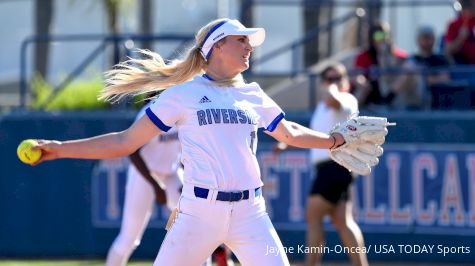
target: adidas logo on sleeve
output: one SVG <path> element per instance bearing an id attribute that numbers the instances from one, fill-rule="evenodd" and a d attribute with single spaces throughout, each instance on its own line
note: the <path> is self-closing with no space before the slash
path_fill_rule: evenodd
<path id="1" fill-rule="evenodd" d="M 199 102 L 200 103 L 210 103 L 211 101 L 207 96 L 203 96 Z"/>

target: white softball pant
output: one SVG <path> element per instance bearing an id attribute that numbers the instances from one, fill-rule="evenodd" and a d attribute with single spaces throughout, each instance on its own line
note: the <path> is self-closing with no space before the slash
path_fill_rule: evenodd
<path id="1" fill-rule="evenodd" d="M 232 250 L 243 266 L 273 266 L 290 265 L 281 242 L 272 224 L 266 211 L 265 204 L 262 194 L 256 196 L 254 189 L 250 190 L 249 199 L 232 202 L 216 200 L 217 191 L 209 191 L 207 198 L 200 198 L 196 196 L 193 185 L 185 184 L 178 206 L 179 211 L 165 238 L 153 266 L 172 265 L 178 265 L 197 266 L 202 264 L 220 244 L 224 243 Z M 268 253 L 269 249 L 280 250 L 278 255 Z"/>
<path id="2" fill-rule="evenodd" d="M 113 244 L 109 250 L 106 261 L 106 266 L 113 266 L 126 265 L 131 254 L 140 243 L 144 231 L 149 222 L 152 213 L 155 200 L 155 193 L 151 185 L 145 180 L 134 166 L 129 166 L 127 180 L 121 227 L 119 235 L 115 239 Z M 177 173 L 166 177 L 159 177 L 164 185 L 167 198 L 167 205 L 171 210 L 176 207 L 180 196 L 180 189 L 182 185 L 182 170 Z"/>

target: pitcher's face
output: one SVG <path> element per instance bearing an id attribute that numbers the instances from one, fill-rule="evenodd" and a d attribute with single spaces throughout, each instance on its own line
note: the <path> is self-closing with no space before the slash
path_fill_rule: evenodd
<path id="1" fill-rule="evenodd" d="M 250 44 L 247 36 L 241 35 L 237 36 L 231 35 L 225 38 L 221 44 L 219 50 L 220 48 L 221 59 L 226 62 L 227 66 L 235 68 L 241 72 L 249 68 L 249 60 L 251 53 L 253 49 Z"/>

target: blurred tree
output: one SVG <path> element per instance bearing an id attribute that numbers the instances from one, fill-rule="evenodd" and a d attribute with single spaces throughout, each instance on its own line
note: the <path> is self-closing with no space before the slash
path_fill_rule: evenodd
<path id="1" fill-rule="evenodd" d="M 303 10 L 304 24 L 304 29 L 305 33 L 314 30 L 323 25 L 325 25 L 331 21 L 333 17 L 333 1 L 330 1 L 312 1 L 307 4 Z M 332 29 L 325 31 L 320 31 L 316 38 L 310 40 L 304 44 L 304 67 L 307 68 L 317 63 L 321 58 L 330 56 L 332 46 L 331 41 L 332 33 Z"/>
<path id="2" fill-rule="evenodd" d="M 247 27 L 251 27 L 254 25 L 253 6 L 253 0 L 241 0 L 240 7 L 240 22 Z M 253 65 L 251 64 L 249 68 L 250 71 L 252 71 Z"/>
<path id="3" fill-rule="evenodd" d="M 365 37 L 365 33 L 367 26 L 367 19 L 368 15 L 367 13 L 368 7 L 365 0 L 358 0 L 353 3 L 353 6 L 358 16 L 358 19 L 353 19 L 347 22 L 344 27 L 344 32 L 342 35 L 341 50 L 348 50 L 356 48 L 365 46 L 367 42 L 367 38 Z"/>
<path id="4" fill-rule="evenodd" d="M 140 19 L 140 28 L 139 30 L 141 34 L 147 35 L 151 35 L 153 32 L 153 27 L 152 29 L 153 21 L 152 11 L 153 9 L 153 4 L 152 0 L 142 0 L 141 3 L 140 11 L 139 15 Z M 141 47 L 143 49 L 147 49 L 152 50 L 152 42 L 148 40 L 142 42 Z"/>
<path id="5" fill-rule="evenodd" d="M 50 33 L 50 29 L 53 16 L 54 12 L 54 4 L 53 0 L 35 0 L 35 34 L 38 36 L 48 36 Z M 35 43 L 34 64 L 34 72 L 38 74 L 47 79 L 48 71 L 49 47 L 49 42 L 45 42 L 41 41 Z"/>
<path id="6" fill-rule="evenodd" d="M 110 35 L 115 36 L 120 33 L 119 20 L 120 12 L 124 7 L 126 3 L 132 3 L 134 0 L 102 0 L 101 2 L 104 8 L 105 12 L 107 16 L 107 30 Z M 121 58 L 120 51 L 119 43 L 117 39 L 113 44 L 113 53 L 111 59 L 111 65 L 119 63 Z M 45 0 L 35 0 L 38 2 L 42 2 Z M 94 1 L 92 3 L 96 4 L 98 2 Z M 47 0 L 45 1 L 51 1 Z M 80 2 L 82 1 L 77 1 Z"/>
<path id="7" fill-rule="evenodd" d="M 254 23 L 253 14 L 253 0 L 241 0 L 240 10 L 241 16 L 240 21 L 247 27 L 252 27 Z"/>
<path id="8" fill-rule="evenodd" d="M 370 44 L 370 40 L 369 31 L 372 25 L 376 22 L 380 20 L 382 11 L 383 1 L 381 0 L 364 0 L 362 4 L 365 8 L 367 13 L 367 18 L 362 26 L 363 26 L 361 33 L 362 35 L 362 41 L 364 46 L 368 46 Z"/>
<path id="9" fill-rule="evenodd" d="M 126 4 L 130 4 L 137 3 L 133 0 L 102 0 L 101 2 L 103 6 L 107 16 L 107 29 L 109 34 L 113 36 L 120 34 L 119 19 L 120 14 L 121 16 L 121 10 L 125 10 Z M 117 38 L 113 45 L 113 53 L 111 59 L 111 65 L 119 63 L 121 58 L 120 44 Z M 39 2 L 43 2 L 44 0 L 37 0 Z M 52 1 L 50 0 L 46 0 L 44 1 Z M 92 3 L 97 3 L 96 1 Z"/>
<path id="10" fill-rule="evenodd" d="M 103 0 L 104 7 L 107 13 L 108 29 L 109 33 L 115 36 L 120 33 L 119 26 L 119 17 L 121 9 L 125 9 L 125 5 L 128 4 L 137 3 L 132 0 Z M 115 65 L 121 62 L 122 53 L 121 55 L 120 43 L 117 38 L 113 43 L 113 51 L 111 61 L 111 65 Z M 119 105 L 115 105 L 114 107 L 125 108 L 130 104 L 126 101 L 122 101 Z"/>
<path id="11" fill-rule="evenodd" d="M 127 0 L 103 0 L 104 7 L 107 13 L 107 24 L 109 33 L 115 36 L 119 33 L 118 17 L 120 12 L 120 6 Z M 114 65 L 120 62 L 121 57 L 120 52 L 119 42 L 115 41 L 113 44 L 113 52 L 111 60 L 111 64 Z"/>
<path id="12" fill-rule="evenodd" d="M 304 25 L 304 34 L 314 29 L 320 25 L 320 17 L 321 5 L 319 2 L 314 4 L 305 6 L 303 9 Z M 307 41 L 304 45 L 304 67 L 306 68 L 312 65 L 317 63 L 320 57 L 319 54 L 320 47 L 319 36 L 311 40 Z"/>
<path id="13" fill-rule="evenodd" d="M 112 35 L 116 35 L 120 33 L 119 25 L 118 21 L 119 21 L 120 10 L 124 8 L 127 4 L 137 3 L 131 0 L 103 0 L 104 5 L 107 13 L 108 23 L 108 30 Z M 142 34 L 149 35 L 153 33 L 152 25 L 153 25 L 152 20 L 153 4 L 153 0 L 142 0 L 138 2 L 139 6 L 139 19 L 140 25 L 139 32 Z M 119 43 L 115 41 L 113 56 L 111 62 L 112 64 L 116 64 L 120 61 L 121 57 Z M 142 41 L 141 48 L 151 50 L 153 44 L 149 41 Z"/>

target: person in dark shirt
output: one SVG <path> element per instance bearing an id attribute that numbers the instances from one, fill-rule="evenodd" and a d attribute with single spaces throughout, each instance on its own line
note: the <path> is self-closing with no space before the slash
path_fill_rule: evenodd
<path id="1" fill-rule="evenodd" d="M 449 82 L 450 78 L 448 69 L 443 69 L 449 66 L 449 62 L 445 56 L 434 52 L 435 36 L 434 30 L 431 26 L 425 25 L 418 28 L 416 41 L 418 46 L 418 52 L 412 56 L 412 59 L 416 65 L 422 67 L 420 70 L 422 74 L 425 78 L 424 80 L 426 85 L 430 87 L 437 84 Z"/>

